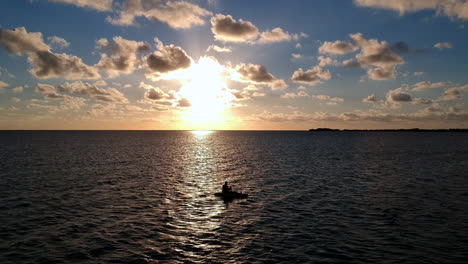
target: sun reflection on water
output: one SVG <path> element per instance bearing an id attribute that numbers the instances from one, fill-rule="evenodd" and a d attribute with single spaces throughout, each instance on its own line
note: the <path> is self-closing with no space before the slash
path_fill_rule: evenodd
<path id="1" fill-rule="evenodd" d="M 214 132 L 215 131 L 209 130 L 194 130 L 190 132 L 192 133 L 192 134 L 198 137 L 203 137 L 210 134 Z"/>
<path id="2" fill-rule="evenodd" d="M 217 175 L 216 153 L 214 144 L 210 136 L 215 131 L 203 130 L 199 131 L 190 131 L 190 135 L 187 139 L 184 158 L 180 161 L 182 170 L 181 177 L 174 186 L 175 192 L 177 197 L 173 197 L 168 213 L 173 220 L 166 224 L 178 235 L 171 236 L 177 243 L 177 249 L 182 250 L 187 247 L 197 248 L 201 255 L 204 250 L 220 248 L 220 245 L 213 245 L 214 241 L 210 240 L 220 235 L 217 231 L 222 223 L 222 215 L 225 209 L 225 204 L 212 194 L 221 188 L 221 183 Z M 204 257 L 194 252 L 183 252 L 189 254 L 191 258 L 195 259 Z"/>

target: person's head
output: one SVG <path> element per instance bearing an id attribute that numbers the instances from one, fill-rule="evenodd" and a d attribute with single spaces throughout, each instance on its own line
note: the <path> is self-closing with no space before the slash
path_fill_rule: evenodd
<path id="1" fill-rule="evenodd" d="M 224 184 L 227 185 L 227 181 L 226 180 Z"/>

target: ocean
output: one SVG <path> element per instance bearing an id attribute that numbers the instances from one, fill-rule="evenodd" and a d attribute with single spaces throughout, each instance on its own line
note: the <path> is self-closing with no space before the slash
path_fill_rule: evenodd
<path id="1" fill-rule="evenodd" d="M 407 263 L 466 263 L 468 256 L 468 134 L 451 132 L 293 131 L 228 131 L 206 132 L 174 131 L 0 131 L 0 263 Z M 248 198 L 226 202 L 212 194 L 220 191 L 225 180 L 233 189 L 249 194 Z"/>

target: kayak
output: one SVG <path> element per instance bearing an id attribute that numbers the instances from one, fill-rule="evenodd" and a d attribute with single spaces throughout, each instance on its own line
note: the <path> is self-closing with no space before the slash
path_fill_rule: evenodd
<path id="1" fill-rule="evenodd" d="M 241 199 L 245 199 L 248 198 L 248 194 L 236 192 L 219 192 L 214 194 L 215 196 L 223 198 L 225 200 Z"/>

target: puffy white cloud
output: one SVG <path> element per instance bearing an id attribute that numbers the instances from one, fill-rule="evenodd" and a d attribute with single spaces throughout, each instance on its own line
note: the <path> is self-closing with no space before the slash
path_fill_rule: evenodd
<path id="1" fill-rule="evenodd" d="M 100 76 L 96 69 L 83 63 L 83 61 L 78 57 L 66 54 L 59 54 L 51 52 L 49 46 L 43 41 L 42 34 L 38 32 L 32 33 L 28 33 L 24 27 L 20 27 L 13 30 L 5 30 L 0 27 L 0 44 L 4 46 L 9 52 L 18 55 L 28 54 L 28 61 L 32 66 L 31 73 L 38 78 L 54 78 L 77 79 L 95 79 L 100 77 Z"/>
<path id="2" fill-rule="evenodd" d="M 388 9 L 397 11 L 401 14 L 423 10 L 431 9 L 436 10 L 437 14 L 445 14 L 445 15 L 463 20 L 468 20 L 468 2 L 465 0 L 394 0 L 390 1 L 386 0 L 353 0 L 357 5 L 365 7 Z"/>
<path id="3" fill-rule="evenodd" d="M 370 103 L 375 103 L 379 101 L 377 97 L 373 95 L 370 95 L 368 96 L 362 100 L 363 102 Z"/>
<path id="4" fill-rule="evenodd" d="M 460 88 L 458 87 L 454 87 L 452 88 L 446 89 L 443 94 L 438 100 L 441 101 L 448 101 L 455 100 L 459 99 L 463 97 L 463 93 L 462 93 Z"/>
<path id="5" fill-rule="evenodd" d="M 333 54 L 338 54 L 340 55 L 356 51 L 359 48 L 355 46 L 352 43 L 344 41 L 340 41 L 330 42 L 326 41 L 320 46 L 319 51 L 320 53 Z"/>
<path id="6" fill-rule="evenodd" d="M 134 72 L 136 63 L 138 62 L 138 54 L 150 51 L 150 45 L 145 42 L 139 42 L 125 39 L 119 36 L 113 38 L 113 45 L 106 39 L 101 39 L 97 41 L 98 48 L 104 51 L 108 51 L 112 54 L 110 56 L 105 53 L 101 53 L 101 60 L 94 66 L 99 70 L 107 73 L 111 77 L 115 77 L 121 74 L 129 74 Z"/>
<path id="7" fill-rule="evenodd" d="M 63 49 L 71 45 L 70 44 L 70 43 L 64 39 L 60 37 L 56 36 L 46 38 L 49 40 L 50 45 L 54 46 L 60 49 Z"/>
<path id="8" fill-rule="evenodd" d="M 257 27 L 253 24 L 251 22 L 240 19 L 237 21 L 230 15 L 218 14 L 211 18 L 212 31 L 216 40 L 224 41 L 237 42 L 246 42 L 255 40 L 259 36 L 259 31 Z"/>
<path id="9" fill-rule="evenodd" d="M 320 67 L 324 67 L 328 65 L 337 65 L 338 63 L 338 61 L 333 59 L 329 57 L 321 56 L 320 55 L 317 59 L 319 60 L 319 65 Z"/>
<path id="10" fill-rule="evenodd" d="M 344 98 L 338 97 L 331 97 L 327 95 L 313 95 L 310 97 L 317 99 L 325 101 L 327 101 L 327 104 L 332 105 L 334 105 L 339 102 L 343 102 L 344 100 Z"/>
<path id="11" fill-rule="evenodd" d="M 284 41 L 299 40 L 299 38 L 303 37 L 307 37 L 307 34 L 303 33 L 297 34 L 293 34 L 289 33 L 278 27 L 276 27 L 270 31 L 266 31 L 261 33 L 258 42 L 263 44 L 266 43 L 280 42 Z"/>
<path id="12" fill-rule="evenodd" d="M 204 17 L 211 15 L 211 12 L 195 4 L 184 1 L 173 1 L 137 0 L 127 0 L 123 5 L 122 11 L 121 9 L 117 18 L 107 18 L 108 22 L 115 25 L 124 25 L 122 26 L 135 25 L 135 17 L 144 17 L 148 19 L 165 23 L 171 27 L 177 29 L 186 29 L 198 25 L 203 25 L 205 22 Z"/>
<path id="13" fill-rule="evenodd" d="M 62 0 L 49 0 L 49 2 L 52 2 L 61 3 L 74 5 L 80 7 L 92 8 L 98 11 L 112 11 L 112 0 Z"/>
<path id="14" fill-rule="evenodd" d="M 281 98 L 286 99 L 292 99 L 302 97 L 310 97 L 310 95 L 304 91 L 300 91 L 296 93 L 286 93 L 282 95 L 281 94 Z"/>
<path id="15" fill-rule="evenodd" d="M 396 66 L 405 63 L 402 57 L 392 51 L 391 46 L 385 41 L 379 41 L 375 39 L 365 39 L 361 33 L 350 34 L 351 39 L 355 42 L 355 45 L 359 47 L 361 51 L 356 56 L 357 61 L 360 65 L 370 67 L 368 70 L 368 75 L 371 80 L 385 80 L 394 79 L 396 76 Z"/>
<path id="16" fill-rule="evenodd" d="M 152 75 L 152 78 L 157 78 L 166 73 L 180 69 L 188 68 L 191 64 L 192 60 L 186 53 L 182 48 L 174 45 L 164 45 L 160 40 L 156 39 L 155 40 L 157 43 L 157 51 L 153 53 L 146 57 L 146 61 L 148 69 Z"/>
<path id="17" fill-rule="evenodd" d="M 425 91 L 431 89 L 447 87 L 453 84 L 450 82 L 439 82 L 433 83 L 426 81 L 422 81 L 424 82 L 419 82 L 413 85 L 412 88 L 413 91 Z"/>
<path id="18" fill-rule="evenodd" d="M 396 66 L 405 63 L 404 59 L 397 53 L 405 53 L 409 51 L 408 47 L 405 43 L 401 42 L 391 45 L 385 41 L 380 41 L 376 39 L 365 39 L 361 33 L 357 33 L 355 34 L 350 34 L 350 37 L 353 41 L 353 43 L 344 41 L 324 42 L 319 49 L 320 53 L 337 54 L 344 54 L 360 50 L 360 52 L 355 56 L 355 60 L 351 59 L 345 60 L 342 64 L 344 67 L 355 68 L 361 67 L 369 69 L 367 71 L 369 79 L 376 80 L 386 80 L 395 79 L 397 75 Z M 328 62 L 324 61 L 322 65 Z"/>
<path id="19" fill-rule="evenodd" d="M 449 49 L 453 47 L 451 43 L 447 42 L 441 42 L 437 43 L 433 46 L 436 48 L 440 50 L 445 49 Z M 468 5 L 467 8 L 468 10 Z"/>
<path id="20" fill-rule="evenodd" d="M 214 51 L 221 53 L 230 53 L 232 52 L 232 48 L 230 47 L 222 47 L 215 45 L 211 45 L 207 48 L 207 52 Z"/>
<path id="21" fill-rule="evenodd" d="M 236 67 L 237 72 L 241 75 L 241 80 L 252 82 L 258 84 L 265 84 L 269 85 L 272 89 L 276 90 L 283 89 L 287 88 L 287 84 L 284 80 L 278 79 L 272 74 L 268 72 L 265 66 L 253 64 L 241 64 Z"/>
<path id="22" fill-rule="evenodd" d="M 328 80 L 332 77 L 329 71 L 323 69 L 319 66 L 316 66 L 304 72 L 302 68 L 300 68 L 294 72 L 291 78 L 294 82 L 298 83 L 302 83 L 311 85 L 315 85 L 319 83 L 324 80 Z"/>

